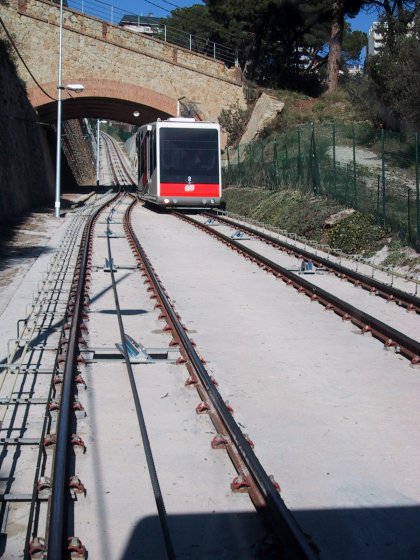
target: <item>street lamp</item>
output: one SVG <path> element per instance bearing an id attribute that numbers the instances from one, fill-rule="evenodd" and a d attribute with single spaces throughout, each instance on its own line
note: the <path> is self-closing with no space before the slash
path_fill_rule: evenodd
<path id="1" fill-rule="evenodd" d="M 84 90 L 84 86 L 81 84 L 69 84 L 66 86 L 62 86 L 62 43 L 63 21 L 63 0 L 60 0 L 59 31 L 59 49 L 58 72 L 58 83 L 57 88 L 58 92 L 57 115 L 57 136 L 56 159 L 56 172 L 55 195 L 55 214 L 58 219 L 60 216 L 60 200 L 61 166 L 61 140 L 62 118 L 62 90 L 67 89 L 74 92 L 79 93 Z"/>

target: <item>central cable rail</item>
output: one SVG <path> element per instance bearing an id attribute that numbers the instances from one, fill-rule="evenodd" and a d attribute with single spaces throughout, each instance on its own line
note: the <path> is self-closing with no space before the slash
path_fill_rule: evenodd
<path id="1" fill-rule="evenodd" d="M 175 554 L 169 530 L 167 515 L 154 461 L 151 447 L 144 416 L 129 356 L 126 342 L 126 338 L 118 296 L 114 271 L 112 264 L 110 267 L 111 280 L 121 341 L 121 345 L 129 379 L 142 439 L 143 444 L 150 477 L 164 539 L 168 560 L 175 560 Z M 113 262 L 112 258 L 111 245 L 109 230 L 107 230 L 107 246 L 109 263 Z M 120 198 L 117 204 L 122 202 L 123 198 Z"/>

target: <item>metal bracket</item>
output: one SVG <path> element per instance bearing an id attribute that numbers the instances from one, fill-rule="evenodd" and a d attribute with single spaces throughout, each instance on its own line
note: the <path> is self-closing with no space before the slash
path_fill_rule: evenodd
<path id="1" fill-rule="evenodd" d="M 0 438 L 0 442 L 1 444 L 12 445 L 37 445 L 41 444 L 39 439 L 31 438 L 21 438 L 17 437 L 15 438 Z"/>
<path id="2" fill-rule="evenodd" d="M 125 235 L 123 234 L 119 234 L 115 233 L 111 230 L 108 228 L 105 232 L 104 234 L 100 234 L 96 237 L 101 238 L 125 238 Z"/>
<path id="3" fill-rule="evenodd" d="M 140 343 L 138 343 L 128 335 L 125 333 L 125 345 L 129 359 L 130 363 L 137 363 L 146 361 L 148 362 L 152 360 L 145 347 Z M 122 343 L 116 343 L 116 346 L 120 352 L 124 355 L 124 351 Z"/>
<path id="4" fill-rule="evenodd" d="M 139 357 L 136 361 L 131 360 L 131 363 L 144 363 L 153 364 L 159 362 L 164 362 L 176 364 L 180 354 L 178 348 L 148 348 L 145 349 L 149 359 Z M 99 361 L 116 360 L 114 359 L 120 360 L 122 352 L 120 348 L 112 347 L 97 347 L 93 348 L 87 348 L 81 351 L 81 353 L 84 357 L 86 363 L 94 363 Z"/>
<path id="5" fill-rule="evenodd" d="M 231 235 L 231 239 L 245 240 L 249 240 L 251 238 L 243 232 L 244 231 L 238 230 L 236 232 Z"/>
<path id="6" fill-rule="evenodd" d="M 7 398 L 0 398 L 0 405 L 17 404 L 15 405 L 22 404 L 40 404 L 45 405 L 48 403 L 48 399 L 43 398 L 23 397 L 20 398 L 16 397 L 17 398 L 13 397 L 9 399 Z"/>
<path id="7" fill-rule="evenodd" d="M 205 225 L 209 225 L 213 226 L 220 225 L 218 221 L 213 218 L 209 218 L 204 224 Z"/>
<path id="8" fill-rule="evenodd" d="M 117 269 L 114 264 L 112 258 L 110 259 L 105 258 L 105 263 L 103 268 L 104 272 L 111 272 L 111 270 L 115 273 Z"/>

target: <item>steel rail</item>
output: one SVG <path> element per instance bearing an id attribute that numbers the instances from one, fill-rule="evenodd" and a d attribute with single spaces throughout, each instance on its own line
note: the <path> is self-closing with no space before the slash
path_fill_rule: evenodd
<path id="1" fill-rule="evenodd" d="M 125 162 L 124 161 L 119 150 L 115 145 L 115 140 L 111 136 L 106 133 L 101 133 L 105 141 L 108 153 L 112 172 L 116 184 L 118 184 L 118 179 L 114 163 L 111 156 L 111 151 L 113 150 L 114 154 L 117 158 L 121 169 L 125 175 L 127 183 L 129 184 L 125 186 L 135 186 L 136 184 L 134 180 L 133 180 Z M 110 145 L 113 149 L 111 150 Z"/>
<path id="2" fill-rule="evenodd" d="M 112 265 L 110 268 L 111 279 L 115 305 L 124 359 L 126 366 L 136 411 L 146 459 L 160 521 L 168 559 L 175 560 L 175 554 L 169 529 L 167 515 L 161 490 L 156 470 L 151 446 L 135 379 L 127 348 L 125 333 L 119 301 L 114 271 Z M 109 262 L 112 263 L 112 257 L 110 236 L 107 231 L 107 245 Z"/>
<path id="3" fill-rule="evenodd" d="M 332 262 L 327 259 L 314 254 L 304 249 L 297 247 L 254 229 L 252 227 L 237 223 L 230 219 L 215 213 L 206 212 L 202 214 L 213 218 L 216 216 L 218 220 L 229 225 L 234 226 L 266 241 L 274 246 L 278 246 L 287 251 L 291 251 L 302 258 L 311 260 L 316 264 L 341 276 L 343 275 L 352 280 L 354 284 L 370 290 L 374 289 L 377 294 L 385 298 L 394 300 L 402 306 L 420 313 L 420 298 L 412 294 L 407 293 L 392 286 L 389 286 L 379 281 L 352 270 L 342 265 Z"/>
<path id="4" fill-rule="evenodd" d="M 39 445 L 33 483 L 33 496 L 31 502 L 28 521 L 28 526 L 25 540 L 24 553 L 25 560 L 29 557 L 29 547 L 33 522 L 35 514 L 35 508 L 37 496 L 37 483 L 42 470 L 42 459 L 45 452 L 43 445 Z M 74 245 L 77 239 L 77 233 L 81 219 L 80 215 L 72 221 L 69 229 L 71 237 L 70 241 L 67 241 L 68 245 L 67 248 L 60 258 L 62 264 L 59 275 L 55 280 L 55 286 L 63 282 L 63 278 L 60 279 L 63 269 L 67 271 L 70 265 L 69 260 Z M 47 432 L 51 425 L 51 417 L 49 413 L 49 404 L 56 390 L 54 383 L 53 381 L 50 385 L 47 397 L 47 403 L 45 411 L 45 415 L 42 427 L 40 441 L 43 442 Z M 64 339 L 64 334 L 65 318 L 64 316 L 62 323 L 59 346 Z M 53 369 L 54 372 L 58 370 L 58 365 L 59 353 L 56 354 Z M 68 231 L 63 238 L 69 237 Z M 43 282 L 47 285 L 48 278 Z"/>
<path id="5" fill-rule="evenodd" d="M 130 215 L 136 200 L 132 204 L 127 211 L 128 220 L 126 226 L 136 251 L 141 259 L 149 277 L 153 283 L 154 289 L 158 298 L 164 306 L 166 313 L 176 332 L 180 342 L 188 356 L 191 363 L 213 406 L 226 428 L 232 442 L 235 446 L 241 458 L 254 480 L 266 503 L 266 511 L 260 511 L 270 524 L 272 532 L 280 541 L 284 550 L 284 560 L 315 560 L 316 556 L 295 519 L 285 504 L 270 478 L 262 466 L 249 443 L 236 422 L 219 392 L 216 388 L 211 377 L 208 373 L 181 323 L 156 275 L 150 262 L 134 231 L 130 221 Z"/>
<path id="6" fill-rule="evenodd" d="M 114 165 L 112 161 L 112 157 L 111 150 L 109 145 L 109 141 L 108 136 L 101 132 L 101 136 L 103 137 L 107 152 L 108 160 L 111 172 L 112 178 L 112 180 L 115 186 L 118 185 L 118 179 Z"/>
<path id="7" fill-rule="evenodd" d="M 64 369 L 56 438 L 56 444 L 53 465 L 52 490 L 49 513 L 48 534 L 48 557 L 55 560 L 59 560 L 68 554 L 65 550 L 64 536 L 66 491 L 67 487 L 66 483 L 68 472 L 67 458 L 69 442 L 70 422 L 72 414 L 72 402 L 74 382 L 74 372 L 78 347 L 78 339 L 81 320 L 86 273 L 88 268 L 89 242 L 94 222 L 104 208 L 117 198 L 118 194 L 102 205 L 91 215 L 86 225 L 82 236 L 77 263 L 74 275 L 74 287 L 70 290 L 68 306 L 73 306 L 74 297 L 74 308 L 71 314 L 71 321 Z"/>
<path id="8" fill-rule="evenodd" d="M 411 360 L 413 365 L 420 364 L 420 343 L 388 325 L 319 287 L 315 286 L 306 280 L 267 258 L 239 243 L 218 231 L 177 212 L 172 212 L 175 216 L 216 237 L 239 252 L 249 257 L 255 262 L 273 272 L 279 277 L 283 278 L 286 282 L 320 303 L 328 309 L 331 309 L 345 320 L 349 320 L 365 332 L 369 332 L 376 338 L 384 342 L 387 347 L 397 348 L 402 355 Z"/>

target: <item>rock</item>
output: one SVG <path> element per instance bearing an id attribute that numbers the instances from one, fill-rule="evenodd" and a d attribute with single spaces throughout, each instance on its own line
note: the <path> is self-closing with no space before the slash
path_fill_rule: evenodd
<path id="1" fill-rule="evenodd" d="M 324 224 L 324 228 L 329 228 L 333 227 L 333 226 L 356 212 L 355 211 L 354 209 L 345 209 L 331 216 L 325 220 Z"/>
<path id="2" fill-rule="evenodd" d="M 241 144 L 246 144 L 253 141 L 267 125 L 271 123 L 279 113 L 281 113 L 284 107 L 284 102 L 281 101 L 264 93 L 263 93 L 258 100 L 255 106 L 248 124 L 241 140 Z"/>

